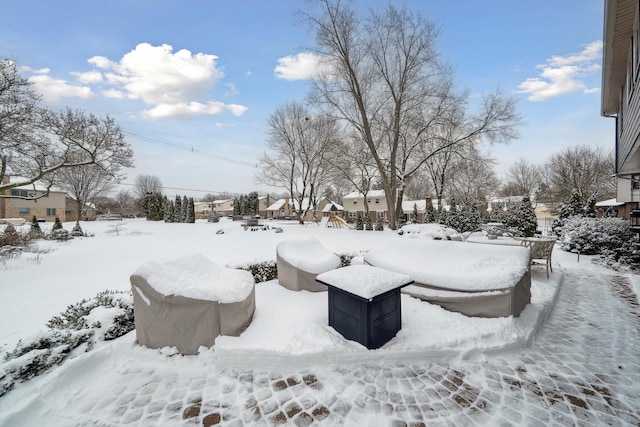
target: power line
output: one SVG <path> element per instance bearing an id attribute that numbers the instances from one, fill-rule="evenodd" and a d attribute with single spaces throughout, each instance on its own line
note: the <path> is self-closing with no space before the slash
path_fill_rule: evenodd
<path id="1" fill-rule="evenodd" d="M 215 159 L 233 163 L 254 168 L 258 168 L 258 165 L 247 162 L 226 157 L 196 149 L 183 145 L 169 142 L 143 135 L 138 134 L 124 129 L 123 133 L 127 136 L 137 139 L 141 141 L 153 144 L 160 144 L 172 147 L 179 150 L 192 152 L 192 153 Z"/>
<path id="2" fill-rule="evenodd" d="M 211 190 L 193 189 L 187 188 L 171 187 L 161 186 L 160 188 L 164 190 L 176 190 L 187 191 L 200 192 L 205 193 L 220 194 L 224 193 L 232 195 L 239 195 L 242 193 L 234 193 L 227 191 L 217 191 Z M 120 183 L 119 185 L 131 186 L 135 186 L 137 184 L 125 183 Z"/>

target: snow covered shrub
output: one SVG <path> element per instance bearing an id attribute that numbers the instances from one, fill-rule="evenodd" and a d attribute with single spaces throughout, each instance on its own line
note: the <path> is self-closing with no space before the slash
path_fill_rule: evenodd
<path id="1" fill-rule="evenodd" d="M 71 232 L 71 236 L 78 237 L 84 237 L 85 235 L 79 223 L 79 221 L 76 221 L 76 223 Z"/>
<path id="2" fill-rule="evenodd" d="M 64 360 L 82 351 L 86 352 L 91 350 L 99 339 L 106 340 L 118 338 L 134 329 L 134 318 L 132 297 L 131 292 L 125 292 L 103 291 L 90 300 L 84 300 L 67 308 L 60 316 L 53 317 L 47 324 L 48 331 L 34 341 L 27 343 L 19 342 L 14 350 L 4 355 L 4 363 L 0 372 L 0 396 L 4 395 L 14 387 L 16 382 L 24 382 L 64 362 Z M 88 317 L 98 306 L 110 310 L 106 313 L 100 313 L 101 322 L 95 321 L 89 324 Z"/>
<path id="3" fill-rule="evenodd" d="M 631 239 L 623 242 L 620 248 L 612 249 L 607 249 L 603 250 L 599 257 L 593 259 L 593 262 L 605 265 L 615 270 L 628 269 L 636 273 L 640 273 L 640 241 L 632 237 Z"/>
<path id="4" fill-rule="evenodd" d="M 44 234 L 35 215 L 34 215 L 32 219 L 32 220 L 29 233 L 29 238 L 32 239 L 39 239 L 44 237 Z"/>
<path id="5" fill-rule="evenodd" d="M 208 214 L 208 216 L 207 221 L 210 222 L 215 223 L 219 222 L 219 216 L 217 212 L 213 211 Z"/>
<path id="6" fill-rule="evenodd" d="M 383 231 L 384 229 L 383 221 L 382 218 L 378 217 L 376 222 L 375 229 L 375 231 Z"/>
<path id="7" fill-rule="evenodd" d="M 365 230 L 373 230 L 373 225 L 370 214 L 365 217 Z"/>
<path id="8" fill-rule="evenodd" d="M 350 266 L 352 259 L 358 254 L 353 253 L 349 253 L 347 254 L 337 254 L 340 258 L 341 262 L 340 267 Z"/>
<path id="9" fill-rule="evenodd" d="M 3 231 L 0 235 L 0 247 L 7 246 L 20 246 L 23 242 L 23 238 L 20 233 L 18 233 L 14 226 L 10 223 L 8 223 Z"/>
<path id="10" fill-rule="evenodd" d="M 52 228 L 52 231 L 54 231 L 58 230 L 63 229 L 63 226 L 59 218 L 60 217 L 56 217 Z"/>
<path id="11" fill-rule="evenodd" d="M 358 230 L 363 230 L 363 221 L 362 217 L 358 212 L 357 218 L 356 225 L 355 229 Z"/>
<path id="12" fill-rule="evenodd" d="M 600 254 L 607 251 L 613 251 L 621 247 L 623 243 L 630 240 L 629 227 L 629 222 L 621 218 L 599 218 L 577 217 L 573 216 L 565 220 L 560 241 L 562 250 L 589 255 Z"/>
<path id="13" fill-rule="evenodd" d="M 241 268 L 250 272 L 253 275 L 255 283 L 259 283 L 277 279 L 277 265 L 275 261 L 266 261 L 255 264 L 252 264 L 246 267 Z"/>

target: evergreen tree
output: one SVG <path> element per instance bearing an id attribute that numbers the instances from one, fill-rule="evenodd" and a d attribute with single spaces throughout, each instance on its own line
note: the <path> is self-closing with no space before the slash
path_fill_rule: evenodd
<path id="1" fill-rule="evenodd" d="M 149 220 L 151 219 L 150 206 L 151 193 L 148 193 L 144 196 L 142 205 L 143 207 L 143 212 L 145 216 L 146 219 Z"/>
<path id="2" fill-rule="evenodd" d="M 377 231 L 382 231 L 384 230 L 383 221 L 381 217 L 378 217 L 376 222 L 375 229 Z"/>
<path id="3" fill-rule="evenodd" d="M 188 215 L 186 221 L 188 223 L 195 223 L 195 206 L 194 199 L 189 197 L 188 202 Z"/>
<path id="4" fill-rule="evenodd" d="M 178 222 L 176 223 L 182 222 L 182 217 L 181 219 L 182 211 L 182 200 L 180 196 L 178 195 L 177 194 L 174 203 L 174 207 L 173 212 L 174 210 L 174 215 L 173 222 Z"/>
<path id="5" fill-rule="evenodd" d="M 513 217 L 513 227 L 524 234 L 525 237 L 530 237 L 534 236 L 537 226 L 537 218 L 528 196 L 524 196 L 520 204 L 516 205 Z"/>
<path id="6" fill-rule="evenodd" d="M 462 233 L 477 230 L 480 224 L 480 214 L 477 207 L 475 201 L 470 208 L 464 207 L 460 212 L 457 223 L 459 228 L 456 228 L 456 230 Z"/>
<path id="7" fill-rule="evenodd" d="M 410 221 L 414 224 L 416 224 L 419 222 L 418 219 L 418 210 L 417 205 L 415 202 L 413 206 L 412 221 Z"/>
<path id="8" fill-rule="evenodd" d="M 181 220 L 180 222 L 184 223 L 188 222 L 189 212 L 189 200 L 186 195 L 184 195 L 182 201 L 182 207 L 181 205 L 182 211 L 181 216 Z"/>
<path id="9" fill-rule="evenodd" d="M 460 227 L 460 213 L 457 206 L 455 199 L 452 199 L 448 213 L 445 217 L 443 224 L 450 228 L 455 229 L 453 230 L 459 231 Z"/>
<path id="10" fill-rule="evenodd" d="M 149 220 L 156 221 L 161 221 L 164 217 L 163 200 L 161 194 L 156 193 L 149 197 Z"/>
<path id="11" fill-rule="evenodd" d="M 568 205 L 566 213 L 568 217 L 575 216 L 582 216 L 584 212 L 582 202 L 580 196 L 577 191 L 573 190 L 570 201 Z"/>
<path id="12" fill-rule="evenodd" d="M 79 223 L 79 221 L 76 221 L 76 223 L 71 232 L 71 235 L 75 237 L 82 237 L 85 235 Z"/>
<path id="13" fill-rule="evenodd" d="M 208 216 L 207 221 L 210 222 L 215 223 L 219 222 L 219 217 L 217 212 L 215 211 L 213 211 L 208 214 Z"/>
<path id="14" fill-rule="evenodd" d="M 52 232 L 54 231 L 63 229 L 62 223 L 61 222 L 59 218 L 60 217 L 56 217 L 54 223 L 54 224 L 52 228 Z M 5 231 L 6 233 L 6 230 Z"/>
<path id="15" fill-rule="evenodd" d="M 356 226 L 355 230 L 363 230 L 363 221 L 362 217 L 359 212 L 357 216 Z"/>
<path id="16" fill-rule="evenodd" d="M 424 223 L 433 223 L 437 222 L 437 212 L 434 208 L 433 205 L 434 204 L 429 201 L 426 206 L 425 213 Z"/>
<path id="17" fill-rule="evenodd" d="M 29 237 L 32 238 L 42 238 L 44 234 L 42 231 L 38 221 L 36 217 L 35 214 L 32 218 L 32 220 L 29 233 Z"/>
<path id="18" fill-rule="evenodd" d="M 239 197 L 235 197 L 234 199 L 233 208 L 233 214 L 234 216 L 238 216 L 241 215 L 241 202 Z"/>
<path id="19" fill-rule="evenodd" d="M 373 224 L 370 215 L 366 215 L 365 218 L 365 230 L 373 230 Z"/>
<path id="20" fill-rule="evenodd" d="M 584 216 L 592 218 L 596 218 L 597 211 L 596 206 L 596 200 L 594 195 L 590 196 L 584 209 Z"/>
<path id="21" fill-rule="evenodd" d="M 163 219 L 165 223 L 169 223 L 173 222 L 174 218 L 174 212 L 173 201 L 169 200 L 166 196 L 163 198 L 164 204 L 164 215 Z"/>

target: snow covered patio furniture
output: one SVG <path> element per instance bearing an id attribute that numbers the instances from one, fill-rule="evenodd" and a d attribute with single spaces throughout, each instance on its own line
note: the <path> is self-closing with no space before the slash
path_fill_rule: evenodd
<path id="1" fill-rule="evenodd" d="M 277 260 L 278 282 L 287 289 L 295 291 L 305 290 L 315 292 L 328 290 L 325 285 L 316 282 L 317 275 L 339 267 L 341 263 L 340 257 L 324 248 L 318 240 L 314 238 L 306 239 L 286 240 L 279 243 L 276 248 Z"/>
<path id="2" fill-rule="evenodd" d="M 517 246 L 487 245 L 471 244 L 452 241 L 438 241 L 426 239 L 399 239 L 381 247 L 373 250 L 365 254 L 365 263 L 410 276 L 416 283 L 403 289 L 404 293 L 431 303 L 437 304 L 448 310 L 461 313 L 468 316 L 491 317 L 519 316 L 524 307 L 530 302 L 531 294 L 530 290 L 531 282 L 529 252 L 528 248 Z"/>
<path id="3" fill-rule="evenodd" d="M 328 287 L 328 311 L 329 325 L 346 338 L 360 343 L 370 349 L 378 349 L 395 336 L 401 328 L 401 308 L 400 289 L 414 282 L 409 276 L 366 265 L 353 265 L 318 274 L 316 280 Z"/>
<path id="4" fill-rule="evenodd" d="M 521 245 L 530 249 L 530 261 L 531 265 L 538 264 L 534 260 L 543 260 L 546 267 L 547 280 L 549 278 L 549 270 L 553 271 L 551 263 L 551 255 L 556 242 L 556 239 L 532 238 L 525 238 L 521 240 Z"/>
<path id="5" fill-rule="evenodd" d="M 252 275 L 247 271 L 219 266 L 200 254 L 166 261 L 149 261 L 138 268 L 130 277 L 134 301 L 134 314 L 137 340 L 142 345 L 152 348 L 175 346 L 181 354 L 197 354 L 200 346 L 211 347 L 218 335 L 238 336 L 251 322 L 255 309 L 255 283 Z"/>

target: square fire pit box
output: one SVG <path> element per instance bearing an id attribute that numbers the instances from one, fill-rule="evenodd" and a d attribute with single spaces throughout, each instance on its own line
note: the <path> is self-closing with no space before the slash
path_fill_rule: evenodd
<path id="1" fill-rule="evenodd" d="M 400 289 L 414 282 L 409 276 L 366 265 L 354 265 L 329 271 L 318 275 L 315 279 L 328 287 L 328 310 L 329 324 L 337 331 L 347 339 L 356 341 L 370 349 L 377 349 L 394 337 L 401 328 L 401 310 Z"/>

